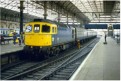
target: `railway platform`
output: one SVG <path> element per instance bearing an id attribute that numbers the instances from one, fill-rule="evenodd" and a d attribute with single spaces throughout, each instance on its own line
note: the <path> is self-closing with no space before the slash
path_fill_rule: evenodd
<path id="1" fill-rule="evenodd" d="M 100 40 L 90 53 L 86 58 L 84 61 L 76 71 L 72 77 L 71 76 L 70 80 L 120 80 L 120 46 L 119 42 L 117 45 L 117 42 L 113 39 L 111 37 L 107 37 L 107 43 L 109 44 L 103 44 L 104 40 L 104 38 L 103 36 Z"/>
<path id="2" fill-rule="evenodd" d="M 19 51 L 23 49 L 24 45 L 25 44 L 21 44 L 19 47 L 19 44 L 14 45 L 13 42 L 14 41 L 9 41 L 11 42 L 0 45 L 0 49 L 1 49 L 0 55 L 1 55 L 13 52 Z"/>

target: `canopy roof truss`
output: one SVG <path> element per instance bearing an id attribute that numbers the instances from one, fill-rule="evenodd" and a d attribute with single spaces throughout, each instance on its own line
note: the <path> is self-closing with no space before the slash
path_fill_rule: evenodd
<path id="1" fill-rule="evenodd" d="M 56 9 L 56 5 L 64 6 L 63 10 L 64 9 L 67 9 L 67 11 L 63 11 L 62 9 L 63 13 L 62 11 L 62 16 L 65 16 L 66 18 L 67 14 L 65 13 L 69 12 L 70 13 L 72 10 L 73 14 L 69 14 L 69 16 L 71 16 L 71 18 L 69 18 L 69 21 L 73 21 L 73 16 L 74 16 L 76 16 L 77 20 L 75 21 L 78 21 L 82 19 L 82 20 L 86 18 L 87 17 L 90 19 L 88 20 L 87 18 L 85 21 L 97 22 L 120 22 L 120 1 L 118 0 L 113 1 L 97 0 L 70 0 L 65 1 L 51 1 L 54 2 L 54 5 Z M 24 4 L 25 10 L 24 8 L 24 13 L 36 16 L 43 18 L 43 12 L 44 14 L 43 5 L 42 1 L 34 0 L 24 0 Z M 18 0 L 0 0 L 0 5 L 1 3 L 0 7 L 1 7 L 13 10 L 20 12 L 19 8 L 18 8 L 20 5 L 20 1 Z M 58 11 L 54 9 L 48 8 L 48 19 L 55 20 L 57 19 L 58 15 Z M 78 8 L 73 8 L 73 5 L 70 3 L 72 3 Z M 65 23 L 66 19 L 67 18 L 63 19 L 65 18 L 62 19 Z M 48 3 L 51 4 L 51 2 Z M 52 5 L 48 6 L 51 7 L 51 6 Z M 86 17 L 83 16 L 85 15 Z M 72 16 L 70 15 L 74 15 Z M 109 9 L 110 8 L 112 9 Z"/>
<path id="2" fill-rule="evenodd" d="M 118 0 L 111 1 L 103 0 L 72 0 L 70 1 L 78 7 L 76 8 L 79 8 L 81 12 L 83 12 L 91 21 L 92 22 L 120 22 L 120 1 Z M 102 17 L 103 15 L 103 19 Z M 108 19 L 107 17 L 108 15 Z"/>

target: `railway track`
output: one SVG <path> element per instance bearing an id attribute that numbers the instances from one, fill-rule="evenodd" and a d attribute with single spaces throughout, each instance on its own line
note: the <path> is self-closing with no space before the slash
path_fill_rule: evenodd
<path id="1" fill-rule="evenodd" d="M 39 79 L 46 80 L 68 80 L 69 78 L 78 67 L 85 57 L 87 53 L 88 54 L 95 44 L 96 40 L 97 41 L 95 38 L 95 40 L 81 49 L 79 50 L 71 50 L 71 53 L 66 54 L 65 52 L 63 55 L 62 55 L 55 57 L 53 57 L 47 60 L 40 63 L 34 62 L 36 63 L 27 63 L 26 65 L 26 63 L 17 68 L 18 67 L 12 68 L 10 71 L 10 69 L 6 71 L 1 71 L 1 79 L 6 80 L 4 79 L 9 80 L 41 80 Z M 66 77 L 63 76 L 67 75 L 66 76 Z M 21 71 L 18 71 L 19 70 Z"/>
<path id="2" fill-rule="evenodd" d="M 10 78 L 10 77 L 25 71 L 26 70 L 28 70 L 31 66 L 31 68 L 35 66 L 37 63 L 33 62 L 28 62 L 24 61 L 24 62 L 19 63 L 13 66 L 3 69 L 2 68 L 1 75 L 1 79 L 5 80 Z"/>
<path id="3" fill-rule="evenodd" d="M 90 52 L 93 47 L 94 47 L 95 43 L 92 43 L 92 44 L 88 46 L 82 50 L 79 52 L 81 53 L 79 53 L 74 57 L 73 57 L 69 60 L 67 61 L 69 62 L 67 62 L 62 65 L 60 66 L 62 67 L 57 67 L 54 71 L 47 75 L 46 75 L 42 78 L 40 79 L 45 80 L 69 80 L 69 79 L 73 74 L 79 66 L 83 61 L 88 53 Z"/>
<path id="4" fill-rule="evenodd" d="M 58 58 L 63 56 L 64 53 L 65 54 L 70 50 L 68 50 L 66 51 L 62 54 L 58 56 L 52 57 L 49 59 L 44 59 L 40 61 L 29 61 L 31 60 L 27 61 L 21 61 L 16 63 L 10 64 L 6 66 L 1 68 L 1 74 L 0 78 L 3 80 L 7 80 L 12 78 L 13 76 L 27 71 L 28 70 L 33 69 L 31 68 L 35 68 L 39 66 L 43 66 L 44 64 L 49 62 L 53 60 L 54 59 L 58 59 Z"/>
<path id="5" fill-rule="evenodd" d="M 56 69 L 56 70 L 51 73 L 47 75 L 40 79 L 45 80 L 69 80 L 69 79 L 76 70 L 80 64 L 82 61 L 83 63 L 83 61 L 86 56 L 85 54 L 84 56 L 83 56 L 79 59 L 74 61 L 62 66 L 61 67 Z"/>

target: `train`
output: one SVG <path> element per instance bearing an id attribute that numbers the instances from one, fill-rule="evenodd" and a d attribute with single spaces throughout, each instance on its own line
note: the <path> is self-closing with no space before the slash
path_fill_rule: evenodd
<path id="1" fill-rule="evenodd" d="M 3 42 L 13 40 L 13 33 L 16 32 L 17 36 L 16 43 L 20 42 L 18 41 L 18 37 L 20 37 L 19 33 L 20 29 L 15 28 L 17 29 L 9 28 L 0 28 L 0 43 Z"/>
<path id="2" fill-rule="evenodd" d="M 13 32 L 17 32 L 15 33 L 19 34 L 20 29 L 15 28 L 17 29 L 9 28 L 0 28 L 0 35 L 5 36 L 13 36 Z"/>
<path id="3" fill-rule="evenodd" d="M 11 28 L 0 28 L 0 35 L 9 36 L 11 36 L 11 32 L 13 32 L 13 29 Z"/>
<path id="4" fill-rule="evenodd" d="M 55 55 L 59 54 L 60 51 L 65 50 L 72 46 L 72 45 L 79 44 L 80 44 L 81 41 L 84 41 L 88 39 L 95 38 L 97 36 L 97 32 L 87 29 L 89 30 L 87 30 L 83 28 L 77 27 L 72 27 L 62 23 L 60 23 L 53 21 L 42 19 L 35 19 L 31 22 L 29 22 L 25 24 L 24 42 L 25 46 L 24 49 L 26 53 L 31 53 L 35 54 L 36 51 L 36 54 L 44 54 L 45 57 L 49 57 L 51 55 Z M 42 52 L 47 52 L 45 53 L 40 53 Z"/>

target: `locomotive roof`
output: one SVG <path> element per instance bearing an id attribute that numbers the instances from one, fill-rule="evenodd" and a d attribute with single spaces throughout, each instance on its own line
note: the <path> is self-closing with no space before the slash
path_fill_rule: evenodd
<path id="1" fill-rule="evenodd" d="M 60 22 L 53 21 L 46 19 L 35 19 L 32 21 L 37 22 L 45 22 L 55 24 L 56 24 L 57 26 L 66 27 L 68 26 Z"/>
<path id="2" fill-rule="evenodd" d="M 45 19 L 35 19 L 32 21 L 37 22 L 45 22 L 55 24 L 53 21 Z"/>

